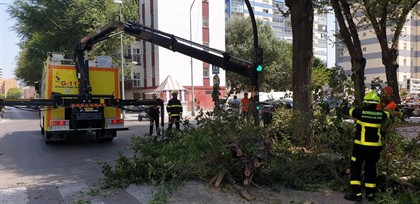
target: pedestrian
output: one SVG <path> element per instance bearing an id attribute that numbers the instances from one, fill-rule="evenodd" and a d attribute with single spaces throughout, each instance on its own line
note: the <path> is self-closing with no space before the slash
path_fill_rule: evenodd
<path id="1" fill-rule="evenodd" d="M 376 173 L 376 165 L 380 157 L 380 153 L 382 149 L 382 140 L 383 140 L 380 129 L 385 120 L 392 116 L 389 112 L 377 109 L 377 106 L 380 101 L 380 96 L 375 92 L 374 91 L 367 93 L 364 97 L 364 106 L 360 108 L 347 107 L 347 103 L 342 109 L 343 113 L 349 116 L 356 118 L 356 133 L 352 153 L 350 167 L 350 183 L 351 191 L 345 194 L 344 198 L 347 200 L 358 201 L 358 202 L 362 201 L 362 195 L 361 191 L 362 187 L 362 180 L 361 176 L 362 166 L 364 162 L 364 182 L 366 197 L 369 201 L 373 201 L 375 197 L 377 176 Z"/>
<path id="2" fill-rule="evenodd" d="M 176 129 L 179 130 L 180 128 L 180 117 L 181 119 L 183 109 L 180 100 L 178 100 L 178 92 L 179 91 L 175 90 L 173 91 L 172 92 L 172 96 L 173 98 L 169 100 L 166 109 L 167 110 L 169 117 L 169 123 L 168 130 L 169 128 L 170 130 L 175 122 Z"/>
<path id="3" fill-rule="evenodd" d="M 248 98 L 248 94 L 249 93 L 245 92 L 243 97 L 240 102 L 241 106 L 241 113 L 243 118 L 247 118 L 248 116 L 250 103 L 250 99 Z"/>
<path id="4" fill-rule="evenodd" d="M 158 136 L 160 136 L 160 131 L 159 127 L 160 121 L 159 123 L 160 108 L 162 108 L 158 105 L 155 105 L 149 108 L 150 125 L 149 130 L 149 134 L 151 135 L 153 134 L 154 126 L 153 128 L 154 124 L 156 129 L 157 135 Z M 157 98 L 156 92 L 152 94 L 152 99 L 156 101 L 157 102 L 162 99 Z"/>

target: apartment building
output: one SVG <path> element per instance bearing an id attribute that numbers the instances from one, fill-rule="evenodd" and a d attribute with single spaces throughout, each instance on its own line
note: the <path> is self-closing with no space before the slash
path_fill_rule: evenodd
<path id="1" fill-rule="evenodd" d="M 397 76 L 400 90 L 407 89 L 409 84 L 410 80 L 417 83 L 418 79 L 420 79 L 420 58 L 418 57 L 420 52 L 420 39 L 418 36 L 420 33 L 420 25 L 419 27 L 420 18 L 418 15 L 412 14 L 408 16 L 407 21 L 404 26 L 399 40 L 398 57 L 397 62 L 398 60 L 399 67 L 397 70 Z M 374 78 L 378 77 L 386 83 L 385 67 L 382 63 L 382 58 L 381 49 L 378 41 L 373 29 L 359 28 L 358 32 L 362 47 L 363 54 L 367 61 L 365 71 L 365 81 L 366 87 L 370 87 L 371 82 Z M 348 51 L 343 42 L 337 46 L 336 63 L 350 73 L 351 67 L 351 60 Z M 387 30 L 389 42 L 392 38 L 393 31 Z"/>
<path id="2" fill-rule="evenodd" d="M 180 92 L 179 97 L 184 106 L 184 112 L 191 111 L 193 98 L 192 93 L 194 87 L 194 91 L 195 107 L 210 109 L 214 106 L 211 95 L 213 87 L 213 77 L 217 74 L 220 79 L 220 86 L 222 90 L 222 96 L 224 95 L 225 83 L 225 71 L 217 68 L 208 63 L 203 62 L 145 41 L 140 41 L 130 46 L 130 52 L 134 63 L 132 73 L 132 80 L 125 98 L 150 98 L 149 94 L 156 92 L 166 101 L 170 99 L 172 90 L 177 90 Z M 178 37 L 219 50 L 225 50 L 225 30 L 224 7 L 223 1 L 198 0 L 184 0 L 180 1 L 166 0 L 140 0 L 139 5 L 140 23 L 148 27 L 172 34 Z"/>
<path id="3" fill-rule="evenodd" d="M 252 8 L 253 8 L 255 18 L 262 20 L 262 22 L 271 26 L 275 34 L 280 40 L 284 40 L 291 43 L 293 38 L 292 33 L 292 28 L 290 16 L 286 17 L 283 14 L 289 9 L 285 4 L 285 0 L 249 0 Z M 326 63 L 328 55 L 328 34 L 327 36 L 328 28 L 328 18 L 327 14 L 321 14 L 315 13 L 314 19 L 313 40 L 313 46 L 314 56 L 319 58 Z M 226 20 L 235 16 L 250 16 L 244 0 L 225 0 L 226 8 Z"/>
<path id="4" fill-rule="evenodd" d="M 8 79 L 0 78 L 0 93 L 4 95 L 5 96 L 6 96 L 9 89 L 13 88 L 17 88 L 19 87 L 17 83 L 17 80 L 13 78 Z"/>

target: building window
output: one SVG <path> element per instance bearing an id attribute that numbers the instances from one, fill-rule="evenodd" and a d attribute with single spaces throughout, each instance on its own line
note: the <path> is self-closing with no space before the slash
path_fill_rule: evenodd
<path id="1" fill-rule="evenodd" d="M 209 68 L 203 68 L 203 78 L 209 78 Z"/>
<path id="2" fill-rule="evenodd" d="M 363 32 L 363 37 L 366 37 L 366 32 Z"/>
<path id="3" fill-rule="evenodd" d="M 405 43 L 403 43 L 403 50 L 406 50 L 407 48 L 407 44 Z"/>
<path id="4" fill-rule="evenodd" d="M 140 64 L 141 62 L 141 60 L 140 49 L 136 48 L 137 49 L 133 49 L 132 57 L 132 61 L 136 63 L 136 64 Z"/>
<path id="5" fill-rule="evenodd" d="M 207 17 L 203 17 L 202 21 L 203 23 L 203 27 L 209 27 L 209 18 Z"/>
<path id="6" fill-rule="evenodd" d="M 338 56 L 340 56 L 340 57 L 344 55 L 344 51 L 343 50 L 339 50 L 338 52 Z"/>
<path id="7" fill-rule="evenodd" d="M 140 73 L 134 73 L 133 76 L 133 87 L 140 87 L 141 83 L 141 77 Z"/>
<path id="8" fill-rule="evenodd" d="M 405 59 L 403 59 L 403 65 L 406 66 L 407 60 Z"/>
<path id="9" fill-rule="evenodd" d="M 269 10 L 267 9 L 263 9 L 263 13 L 269 13 Z"/>
<path id="10" fill-rule="evenodd" d="M 362 48 L 364 52 L 365 51 L 368 49 L 365 47 Z"/>

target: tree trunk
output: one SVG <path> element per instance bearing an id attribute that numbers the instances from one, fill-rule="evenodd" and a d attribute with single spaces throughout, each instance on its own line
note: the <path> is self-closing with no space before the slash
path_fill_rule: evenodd
<path id="1" fill-rule="evenodd" d="M 399 66 L 397 61 L 398 55 L 396 50 L 392 49 L 388 49 L 384 50 L 383 48 L 382 57 L 382 61 L 385 66 L 386 75 L 387 81 L 387 85 L 391 87 L 394 91 L 394 100 L 398 105 L 401 101 L 399 92 L 400 88 L 398 84 L 397 74 L 397 70 Z"/>
<path id="2" fill-rule="evenodd" d="M 365 73 L 366 59 L 363 57 L 362 52 L 355 52 L 355 55 L 351 58 L 352 70 L 352 75 L 351 77 L 355 87 L 355 100 L 354 104 L 359 107 L 363 101 L 363 100 L 365 93 Z"/>
<path id="3" fill-rule="evenodd" d="M 349 52 L 351 59 L 351 68 L 352 74 L 351 78 L 354 83 L 355 93 L 355 100 L 354 104 L 357 106 L 361 105 L 365 93 L 364 72 L 366 64 L 366 60 L 363 56 L 360 40 L 358 36 L 357 26 L 354 22 L 352 17 L 350 5 L 347 0 L 331 0 L 331 5 L 333 8 L 339 27 L 339 32 L 341 40 L 346 46 Z"/>
<path id="4" fill-rule="evenodd" d="M 294 104 L 293 108 L 297 116 L 295 120 L 299 121 L 294 129 L 294 134 L 297 138 L 301 138 L 307 145 L 311 146 L 313 142 L 312 111 L 311 112 L 312 94 L 312 89 L 311 85 L 312 77 L 313 51 L 313 24 L 314 12 L 312 2 L 312 0 L 286 0 L 286 4 L 289 8 L 291 12 L 291 17 L 293 37 L 293 79 L 292 84 L 293 88 L 293 98 Z"/>

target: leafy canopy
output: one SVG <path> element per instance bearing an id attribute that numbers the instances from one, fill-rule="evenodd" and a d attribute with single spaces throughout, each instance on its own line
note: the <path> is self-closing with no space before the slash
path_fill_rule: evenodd
<path id="1" fill-rule="evenodd" d="M 261 91 L 268 91 L 272 89 L 279 90 L 291 89 L 292 49 L 291 45 L 287 42 L 281 41 L 278 38 L 273 32 L 270 26 L 262 23 L 261 21 L 257 21 L 259 44 L 264 51 L 264 60 L 263 64 L 264 70 L 259 76 L 260 76 Z M 236 17 L 228 20 L 226 27 L 226 51 L 228 52 L 233 56 L 241 56 L 242 59 L 252 61 L 254 55 L 253 50 L 254 41 L 251 21 L 250 18 Z M 249 89 L 250 84 L 248 79 L 232 72 L 227 72 L 227 84 L 234 90 L 240 91 Z"/>
<path id="2" fill-rule="evenodd" d="M 64 54 L 69 58 L 73 58 L 75 45 L 81 38 L 94 30 L 110 21 L 119 19 L 119 5 L 115 4 L 112 0 L 15 0 L 8 10 L 12 18 L 16 18 L 16 23 L 13 28 L 18 34 L 20 38 L 19 46 L 21 50 L 17 60 L 17 68 L 15 71 L 16 78 L 23 80 L 27 85 L 32 85 L 41 79 L 43 64 L 48 52 L 59 52 Z M 119 41 L 116 37 L 98 44 L 91 52 L 89 56 L 102 55 L 116 55 L 119 50 Z M 137 7 L 138 9 L 137 1 L 133 0 L 124 0 L 122 5 L 123 21 L 134 21 L 138 19 Z M 125 41 L 133 40 L 133 38 L 126 38 Z"/>

